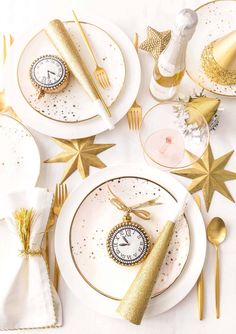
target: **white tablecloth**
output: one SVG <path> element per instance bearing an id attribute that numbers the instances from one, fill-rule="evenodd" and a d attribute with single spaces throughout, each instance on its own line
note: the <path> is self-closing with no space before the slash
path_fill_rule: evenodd
<path id="1" fill-rule="evenodd" d="M 215 320 L 214 291 L 214 250 L 212 246 L 208 245 L 206 262 L 204 267 L 206 296 L 205 301 L 205 319 L 200 323 L 197 314 L 197 307 L 196 288 L 194 288 L 182 302 L 169 311 L 157 317 L 146 320 L 138 327 L 121 320 L 111 319 L 100 315 L 92 311 L 80 303 L 61 279 L 60 284 L 60 295 L 63 303 L 64 313 L 64 326 L 59 329 L 45 330 L 45 333 L 96 334 L 117 334 L 122 332 L 128 334 L 138 333 L 153 334 L 161 333 L 168 334 L 199 334 L 212 333 L 216 334 L 224 332 L 228 334 L 235 333 L 236 321 L 235 313 L 236 297 L 236 209 L 235 204 L 229 201 L 217 193 L 214 197 L 211 207 L 208 213 L 203 210 L 206 223 L 214 216 L 220 216 L 225 220 L 229 231 L 227 239 L 220 249 L 221 283 L 221 319 Z M 71 8 L 77 9 L 78 14 L 82 11 L 103 16 L 111 20 L 122 28 L 132 40 L 134 32 L 138 32 L 142 41 L 144 38 L 147 25 L 162 30 L 170 28 L 174 17 L 179 10 L 185 7 L 194 9 L 205 2 L 200 0 L 116 0 L 84 0 L 78 1 L 58 0 L 1 0 L 0 7 L 0 32 L 11 33 L 16 37 L 31 24 L 43 17 L 56 18 L 57 13 L 70 13 Z M 123 119 L 112 132 L 106 132 L 96 137 L 96 143 L 116 143 L 115 147 L 101 154 L 101 158 L 109 166 L 129 162 L 139 163 L 144 161 L 138 138 L 135 133 L 128 130 L 126 119 Z M 216 132 L 212 134 L 211 139 L 213 151 L 216 157 L 236 148 L 236 119 L 235 100 L 222 98 L 222 104 L 225 110 L 221 118 L 221 122 Z M 142 81 L 138 99 L 145 111 L 156 103 L 150 96 L 148 88 L 152 65 L 152 57 L 140 51 L 140 59 L 142 67 Z M 56 182 L 60 180 L 64 168 L 63 164 L 42 164 L 41 172 L 38 185 L 53 190 Z M 56 154 L 60 149 L 46 137 L 32 130 L 39 147 L 42 161 Z M 76 171 L 67 182 L 70 191 L 77 187 L 82 180 Z M 192 94 L 194 85 L 186 75 L 181 87 L 182 91 Z M 232 181 L 226 185 L 236 199 L 236 182 Z M 228 169 L 236 170 L 236 154 L 227 165 Z M 188 184 L 188 180 L 178 178 L 181 182 Z M 91 173 L 95 173 L 97 169 L 91 168 Z M 44 332 L 33 330 L 35 334 Z"/>

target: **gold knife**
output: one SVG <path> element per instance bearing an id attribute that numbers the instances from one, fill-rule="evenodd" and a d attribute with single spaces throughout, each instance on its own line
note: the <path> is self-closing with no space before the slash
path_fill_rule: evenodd
<path id="1" fill-rule="evenodd" d="M 203 270 L 202 270 L 198 279 L 197 284 L 197 290 L 198 304 L 198 308 L 199 320 L 203 320 L 204 302 L 204 281 Z M 200 209 L 201 209 L 201 203 L 199 195 L 195 195 L 194 197 L 195 201 Z"/>

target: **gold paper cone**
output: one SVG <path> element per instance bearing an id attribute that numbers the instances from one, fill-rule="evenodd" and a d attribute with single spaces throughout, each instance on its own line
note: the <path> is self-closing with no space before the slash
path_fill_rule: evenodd
<path id="1" fill-rule="evenodd" d="M 236 30 L 214 41 L 207 45 L 203 51 L 201 58 L 201 63 L 204 70 L 207 76 L 213 81 L 220 84 L 225 85 L 231 85 L 236 84 Z"/>
<path id="2" fill-rule="evenodd" d="M 139 325 L 141 322 L 150 298 L 154 286 L 158 277 L 158 274 L 161 267 L 167 251 L 169 243 L 172 237 L 174 229 L 175 224 L 169 220 L 165 225 L 158 238 L 153 248 L 147 258 L 143 264 L 134 280 L 117 308 L 117 312 L 123 317 L 127 320 L 134 324 Z"/>
<path id="3" fill-rule="evenodd" d="M 231 71 L 236 71 L 236 30 L 215 41 L 213 48 L 213 54 L 214 58 L 219 65 L 226 70 Z"/>
<path id="4" fill-rule="evenodd" d="M 217 111 L 220 103 L 221 102 L 219 99 L 207 97 L 205 96 L 200 96 L 202 97 L 192 98 L 189 103 L 188 101 L 186 104 L 186 108 L 189 113 L 190 117 L 189 116 L 188 122 L 189 124 L 193 123 L 197 121 L 197 116 L 195 116 L 194 111 L 196 110 L 203 115 L 207 122 L 210 123 L 210 122 Z"/>
<path id="5" fill-rule="evenodd" d="M 80 55 L 76 47 L 64 25 L 60 20 L 56 19 L 51 21 L 45 29 L 47 35 L 62 57 L 67 64 L 74 76 L 79 82 L 90 97 L 92 101 L 101 100 L 104 107 L 108 114 L 110 115 L 110 112 L 96 86 L 92 77 Z"/>

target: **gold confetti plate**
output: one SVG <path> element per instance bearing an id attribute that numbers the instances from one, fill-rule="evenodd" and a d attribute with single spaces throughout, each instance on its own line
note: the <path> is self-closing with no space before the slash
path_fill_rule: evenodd
<path id="1" fill-rule="evenodd" d="M 216 94 L 232 97 L 236 97 L 236 85 L 220 85 L 210 80 L 205 74 L 201 65 L 201 54 L 206 45 L 220 37 L 236 29 L 236 1 L 232 0 L 219 0 L 217 1 L 209 2 L 196 9 L 198 16 L 198 24 L 195 32 L 188 46 L 186 58 L 186 69 L 188 74 L 193 81 L 205 89 Z"/>
<path id="2" fill-rule="evenodd" d="M 135 217 L 134 221 L 142 225 L 151 237 L 153 243 L 166 220 L 175 200 L 179 200 L 187 192 L 180 184 L 168 174 L 149 167 L 138 168 L 133 166 L 108 167 L 95 175 L 88 177 L 71 195 L 63 208 L 58 220 L 56 232 L 56 253 L 61 272 L 65 280 L 74 293 L 89 306 L 104 314 L 111 316 L 116 316 L 116 309 L 120 300 L 135 276 L 140 265 L 129 267 L 122 267 L 109 258 L 106 248 L 106 238 L 111 228 L 122 220 L 122 214 L 109 203 L 109 197 L 106 185 L 108 181 L 113 190 L 131 204 L 160 195 L 161 206 L 149 208 L 152 215 L 152 221 L 143 221 Z M 164 262 L 146 314 L 152 316 L 161 313 L 175 305 L 187 294 L 194 284 L 201 270 L 205 254 L 205 233 L 203 221 L 198 208 L 191 199 L 188 205 L 186 216 L 178 225 Z M 200 245 L 196 249 L 196 242 Z"/>
<path id="3" fill-rule="evenodd" d="M 47 94 L 39 100 L 36 99 L 35 91 L 30 81 L 28 74 L 29 67 L 33 60 L 39 56 L 48 53 L 57 54 L 56 50 L 50 43 L 42 29 L 49 23 L 42 21 L 31 29 L 20 38 L 15 41 L 6 63 L 6 94 L 12 106 L 21 119 L 28 125 L 41 133 L 54 137 L 68 139 L 90 137 L 108 129 L 102 119 L 94 114 L 91 101 L 72 76 L 69 85 L 62 93 L 54 94 Z M 141 75 L 139 60 L 135 49 L 128 37 L 116 26 L 110 22 L 100 18 L 84 15 L 81 19 L 88 37 L 90 37 L 99 60 L 102 65 L 107 71 L 112 84 L 111 89 L 101 90 L 102 95 L 108 104 L 111 105 L 112 121 L 114 125 L 124 116 L 131 106 L 137 95 L 140 83 Z M 67 28 L 86 62 L 86 63 L 92 73 L 94 68 L 87 50 L 74 23 L 67 19 L 59 17 L 66 24 Z"/>
<path id="4" fill-rule="evenodd" d="M 54 94 L 46 94 L 40 99 L 37 98 L 37 93 L 29 78 L 25 76 L 34 60 L 42 55 L 42 49 L 45 54 L 55 54 L 55 49 L 43 29 L 31 39 L 24 49 L 20 57 L 18 65 L 18 82 L 22 93 L 26 100 L 34 110 L 47 117 L 57 121 L 69 123 L 84 121 L 96 116 L 91 105 L 91 101 L 80 85 L 72 75 L 68 85 L 62 92 Z M 91 42 L 96 53 L 96 56 L 102 66 L 107 71 L 111 85 L 106 91 L 97 85 L 107 105 L 110 106 L 116 101 L 121 91 L 125 78 L 125 65 L 123 56 L 121 50 L 114 40 L 110 37 L 108 33 L 96 26 L 90 23 L 82 23 L 84 31 Z M 85 44 L 74 21 L 64 23 L 68 31 L 79 51 L 82 58 L 86 60 L 86 64 L 92 74 L 94 70 L 94 65 L 91 58 L 87 53 L 88 52 Z"/>
<path id="5" fill-rule="evenodd" d="M 40 157 L 37 145 L 31 133 L 17 120 L 10 116 L 4 114 L 0 114 L 0 153 L 1 151 L 0 160 L 0 191 L 5 193 L 19 190 L 23 188 L 35 186 L 39 177 L 40 169 Z"/>
<path id="6" fill-rule="evenodd" d="M 161 230 L 168 217 L 166 215 L 176 202 L 170 193 L 159 185 L 147 179 L 135 177 L 122 177 L 117 179 L 113 179 L 97 186 L 83 201 L 77 210 L 72 223 L 70 234 L 70 238 L 71 250 L 74 262 L 80 274 L 88 283 L 92 287 L 97 291 L 107 297 L 116 300 L 121 300 L 140 268 L 140 265 L 130 268 L 119 266 L 109 257 L 105 246 L 108 234 L 113 227 L 122 221 L 122 213 L 111 205 L 109 198 L 111 198 L 107 185 L 107 183 L 118 196 L 131 205 L 144 202 L 157 196 L 162 205 L 148 208 L 152 216 L 151 221 L 144 221 L 134 216 L 133 220 L 142 226 L 151 238 L 152 244 L 156 239 L 156 237 Z M 181 273 L 187 260 L 190 244 L 189 230 L 187 222 L 184 218 L 176 226 L 174 236 L 171 242 L 158 279 L 153 291 L 153 296 L 158 295 L 170 286 Z"/>

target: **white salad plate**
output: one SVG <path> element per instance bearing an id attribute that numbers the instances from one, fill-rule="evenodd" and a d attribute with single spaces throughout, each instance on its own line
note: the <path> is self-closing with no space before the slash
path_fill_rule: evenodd
<path id="1" fill-rule="evenodd" d="M 149 222 L 132 215 L 132 221 L 136 222 L 144 228 L 150 237 L 153 244 L 162 228 L 167 220 L 177 201 L 181 201 L 187 193 L 186 189 L 169 174 L 147 166 L 139 167 L 131 165 L 125 166 L 109 167 L 89 177 L 70 195 L 62 209 L 57 223 L 55 239 L 56 254 L 61 274 L 70 288 L 81 301 L 90 307 L 99 312 L 112 317 L 117 317 L 116 310 L 120 300 L 133 280 L 141 265 L 129 266 L 122 266 L 113 261 L 109 256 L 106 247 L 106 242 L 109 232 L 114 226 L 122 221 L 123 212 L 114 207 L 110 202 L 111 194 L 107 186 L 108 183 L 114 193 L 121 198 L 129 205 L 133 205 L 157 197 L 161 205 L 145 208 L 152 214 Z M 145 315 L 154 316 L 168 310 L 182 300 L 193 287 L 201 271 L 205 259 L 206 245 L 205 229 L 204 222 L 198 207 L 189 194 L 185 216 L 176 226 L 173 238 L 170 244 Z"/>
<path id="2" fill-rule="evenodd" d="M 34 139 L 30 132 L 18 121 L 12 117 L 5 114 L 0 114 L 0 153 L 1 151 L 0 160 L 0 192 L 6 193 L 19 190 L 25 188 L 35 186 L 39 177 L 40 169 L 40 156 L 38 148 Z"/>
<path id="3" fill-rule="evenodd" d="M 88 137 L 107 130 L 106 125 L 100 117 L 94 114 L 94 109 L 91 102 L 78 82 L 71 75 L 70 82 L 63 92 L 55 94 L 46 94 L 41 99 L 37 99 L 36 92 L 30 80 L 29 73 L 30 66 L 35 59 L 43 55 L 52 54 L 60 56 L 43 30 L 49 22 L 41 22 L 30 29 L 20 38 L 15 41 L 9 53 L 5 69 L 6 85 L 6 94 L 11 105 L 23 122 L 38 131 L 49 136 L 68 139 Z M 85 16 L 79 17 L 87 36 L 92 44 L 99 63 L 107 72 L 111 82 L 111 88 L 105 89 L 99 89 L 112 113 L 112 121 L 114 125 L 126 114 L 136 97 L 138 92 L 141 76 L 139 59 L 132 43 L 129 39 L 117 26 L 106 20 L 98 17 Z M 77 27 L 71 18 L 60 18 L 64 23 L 91 73 L 94 71 L 94 66 Z"/>

